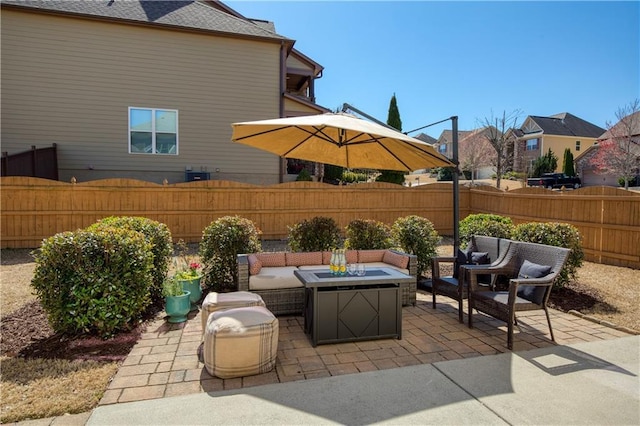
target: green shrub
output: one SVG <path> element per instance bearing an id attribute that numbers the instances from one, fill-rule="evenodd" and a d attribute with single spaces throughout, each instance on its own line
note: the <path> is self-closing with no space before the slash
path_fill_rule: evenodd
<path id="1" fill-rule="evenodd" d="M 357 250 L 378 249 L 387 249 L 395 246 L 391 232 L 391 228 L 387 225 L 381 222 L 373 220 L 367 220 L 357 219 L 350 222 L 346 227 L 346 236 L 345 247 L 351 249 Z"/>
<path id="2" fill-rule="evenodd" d="M 327 217 L 316 216 L 310 220 L 305 220 L 292 226 L 288 227 L 288 242 L 289 246 L 293 252 L 307 252 L 329 250 L 336 247 L 340 244 L 340 234 L 339 229 L 334 219 Z"/>
<path id="3" fill-rule="evenodd" d="M 205 228 L 199 250 L 199 254 L 204 267 L 204 285 L 205 289 L 221 292 L 237 288 L 237 255 L 244 253 L 253 253 L 261 251 L 261 244 L 259 239 L 260 231 L 253 221 L 239 216 L 224 216 L 214 221 Z"/>
<path id="4" fill-rule="evenodd" d="M 375 182 L 383 182 L 392 183 L 400 185 L 404 184 L 406 172 L 391 170 L 381 170 L 381 174 L 376 177 Z"/>
<path id="5" fill-rule="evenodd" d="M 362 172 L 359 172 L 344 170 L 342 176 L 342 181 L 348 183 L 362 182 L 366 182 L 367 180 L 367 174 Z"/>
<path id="6" fill-rule="evenodd" d="M 154 258 L 153 279 L 153 283 L 150 292 L 151 300 L 153 305 L 159 307 L 163 305 L 162 289 L 163 283 L 167 275 L 173 251 L 172 240 L 172 235 L 167 225 L 144 217 L 117 217 L 113 216 L 105 218 L 90 226 L 87 230 L 94 230 L 104 226 L 111 227 L 128 229 L 141 232 L 152 246 L 151 250 Z"/>
<path id="7" fill-rule="evenodd" d="M 515 227 L 511 238 L 518 241 L 532 242 L 571 249 L 571 251 L 563 269 L 554 283 L 554 286 L 560 288 L 576 278 L 577 269 L 581 266 L 584 258 L 584 254 L 580 234 L 577 228 L 572 225 L 565 223 L 533 223 L 524 223 Z"/>
<path id="8" fill-rule="evenodd" d="M 296 181 L 313 181 L 313 180 L 308 170 L 306 169 L 302 169 L 298 175 L 296 179 Z"/>
<path id="9" fill-rule="evenodd" d="M 53 329 L 57 332 L 76 334 L 88 333 L 107 337 L 124 330 L 130 330 L 136 325 L 151 302 L 149 290 L 152 282 L 153 255 L 151 251 L 151 245 L 141 233 L 127 229 L 103 227 L 99 229 L 60 233 L 43 241 L 41 248 L 35 252 L 36 266 L 32 283 Z"/>
<path id="10" fill-rule="evenodd" d="M 414 215 L 397 218 L 392 227 L 392 234 L 395 241 L 397 241 L 403 251 L 417 256 L 417 270 L 419 278 L 425 271 L 430 269 L 432 260 L 436 255 L 436 249 L 441 239 L 431 222 L 426 218 Z"/>
<path id="11" fill-rule="evenodd" d="M 468 216 L 459 223 L 460 246 L 466 246 L 471 239 L 471 235 L 480 235 L 501 238 L 510 238 L 514 227 L 511 218 L 493 214 L 473 214 Z"/>
<path id="12" fill-rule="evenodd" d="M 442 168 L 436 168 L 437 174 L 437 181 L 452 181 L 453 179 L 453 172 L 451 168 L 440 167 Z"/>

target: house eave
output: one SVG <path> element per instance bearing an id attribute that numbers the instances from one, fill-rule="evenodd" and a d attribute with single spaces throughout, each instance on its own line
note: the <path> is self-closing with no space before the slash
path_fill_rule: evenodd
<path id="1" fill-rule="evenodd" d="M 93 15 L 64 11 L 36 8 L 15 4 L 10 4 L 0 3 L 0 9 L 15 10 L 24 12 L 78 19 L 112 23 L 124 25 L 130 25 L 142 27 L 169 30 L 186 32 L 190 33 L 205 34 L 214 36 L 267 42 L 280 44 L 284 43 L 288 51 L 292 51 L 295 41 L 284 37 L 274 37 L 245 34 L 198 28 L 154 22 L 146 22 L 121 18 L 114 18 L 105 16 Z"/>

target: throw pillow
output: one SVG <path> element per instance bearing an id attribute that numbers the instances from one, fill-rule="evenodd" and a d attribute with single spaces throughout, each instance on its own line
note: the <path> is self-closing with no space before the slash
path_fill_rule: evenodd
<path id="1" fill-rule="evenodd" d="M 481 265 L 490 264 L 491 262 L 489 257 L 488 252 L 472 252 L 471 254 L 469 264 Z M 478 282 L 487 284 L 491 282 L 491 275 L 487 274 L 478 275 Z"/>
<path id="2" fill-rule="evenodd" d="M 286 258 L 284 252 L 274 252 L 270 253 L 259 253 L 255 256 L 261 261 L 263 267 L 282 267 L 286 266 Z"/>
<path id="3" fill-rule="evenodd" d="M 470 258 L 470 264 L 481 265 L 486 264 L 490 264 L 490 260 L 488 254 L 488 252 L 472 252 Z"/>
<path id="4" fill-rule="evenodd" d="M 347 250 L 346 253 L 346 261 L 348 264 L 357 263 L 358 261 L 358 251 L 356 250 Z"/>
<path id="5" fill-rule="evenodd" d="M 518 278 L 522 279 L 535 278 L 540 278 L 548 275 L 551 271 L 551 266 L 535 264 L 525 259 L 519 271 Z M 541 304 L 543 299 L 546 288 L 544 287 L 530 286 L 524 285 L 518 287 L 517 295 L 520 297 L 530 301 L 534 303 Z"/>
<path id="6" fill-rule="evenodd" d="M 286 253 L 286 265 L 289 266 L 317 265 L 322 265 L 322 252 L 306 252 Z"/>
<path id="7" fill-rule="evenodd" d="M 384 254 L 387 250 L 358 250 L 358 262 L 363 263 L 382 262 Z"/>
<path id="8" fill-rule="evenodd" d="M 409 260 L 409 257 L 389 250 L 387 250 L 383 257 L 383 262 L 403 269 L 407 269 Z"/>
<path id="9" fill-rule="evenodd" d="M 464 265 L 469 264 L 469 258 L 472 252 L 467 249 L 463 250 L 462 249 L 458 249 L 456 260 L 454 264 L 453 277 L 458 279 L 460 265 Z"/>
<path id="10" fill-rule="evenodd" d="M 255 254 L 251 254 L 248 256 L 249 270 L 250 275 L 257 275 L 260 271 L 262 267 L 262 263 L 257 257 Z"/>

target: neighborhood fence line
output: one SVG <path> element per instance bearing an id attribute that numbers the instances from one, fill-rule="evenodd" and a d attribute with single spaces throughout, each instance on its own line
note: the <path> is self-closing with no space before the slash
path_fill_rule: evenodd
<path id="1" fill-rule="evenodd" d="M 453 235 L 453 200 L 451 183 L 440 183 L 411 187 L 382 183 L 373 183 L 339 186 L 310 182 L 294 182 L 268 186 L 260 186 L 228 181 L 202 181 L 164 185 L 129 179 L 109 179 L 79 183 L 68 183 L 29 177 L 2 177 L 1 182 L 1 248 L 38 248 L 42 240 L 57 233 L 86 227 L 100 219 L 112 215 L 143 216 L 167 224 L 175 241 L 182 239 L 188 242 L 200 242 L 203 230 L 215 219 L 228 215 L 238 215 L 253 220 L 261 230 L 263 239 L 281 239 L 287 236 L 289 226 L 315 216 L 332 217 L 342 229 L 353 219 L 371 219 L 391 224 L 399 217 L 416 214 L 428 218 L 440 235 Z M 460 220 L 473 213 L 492 213 L 511 217 L 514 223 L 533 222 L 565 222 L 576 226 L 582 234 L 586 260 L 640 269 L 640 194 L 610 187 L 593 187 L 563 192 L 532 188 L 504 191 L 487 186 L 471 188 L 461 185 L 459 194 Z"/>

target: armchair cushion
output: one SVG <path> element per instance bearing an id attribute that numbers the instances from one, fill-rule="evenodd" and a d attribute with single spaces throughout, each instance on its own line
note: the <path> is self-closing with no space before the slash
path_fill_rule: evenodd
<path id="1" fill-rule="evenodd" d="M 262 267 L 262 263 L 257 257 L 255 254 L 250 254 L 247 259 L 248 259 L 249 267 L 249 271 L 250 275 L 257 275 L 260 271 Z"/>
<path id="2" fill-rule="evenodd" d="M 547 275 L 551 272 L 551 266 L 535 264 L 525 259 L 518 273 L 518 278 L 524 279 L 535 278 L 541 278 Z M 518 287 L 517 295 L 535 303 L 541 303 L 545 291 L 545 287 L 537 286 L 530 286 L 524 285 Z"/>
<path id="3" fill-rule="evenodd" d="M 453 271 L 453 277 L 457 279 L 459 274 L 459 270 L 460 266 L 464 265 L 469 264 L 469 259 L 472 253 L 469 248 L 464 250 L 458 249 Z"/>

